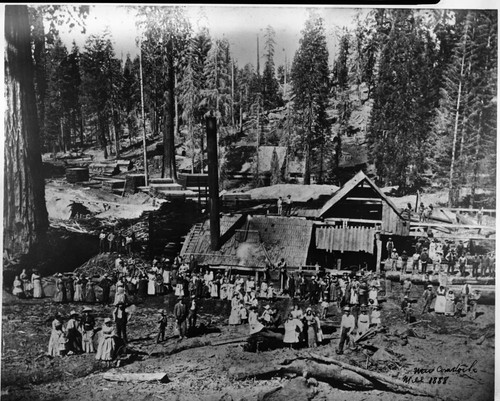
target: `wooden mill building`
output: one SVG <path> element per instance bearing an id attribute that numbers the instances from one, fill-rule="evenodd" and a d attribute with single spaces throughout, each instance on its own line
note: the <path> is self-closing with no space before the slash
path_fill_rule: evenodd
<path id="1" fill-rule="evenodd" d="M 328 199 L 312 204 L 293 204 L 289 216 L 279 216 L 273 212 L 260 215 L 247 212 L 240 214 L 222 215 L 220 221 L 220 248 L 213 252 L 210 247 L 210 224 L 208 220 L 193 227 L 187 236 L 181 251 L 181 256 L 186 257 L 194 256 L 200 265 L 215 268 L 255 271 L 264 271 L 267 262 L 276 263 L 283 257 L 291 269 L 310 269 L 318 265 L 327 269 L 357 269 L 365 267 L 371 270 L 379 270 L 381 260 L 386 258 L 385 245 L 388 238 L 392 236 L 395 243 L 405 241 L 409 234 L 410 224 L 390 200 L 363 172 L 359 172 Z"/>

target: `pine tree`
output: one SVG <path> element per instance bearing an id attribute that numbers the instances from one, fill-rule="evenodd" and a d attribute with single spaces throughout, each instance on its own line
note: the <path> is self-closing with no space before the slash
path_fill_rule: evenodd
<path id="1" fill-rule="evenodd" d="M 275 31 L 271 26 L 267 26 L 265 36 L 265 57 L 266 59 L 262 79 L 262 88 L 263 104 L 264 110 L 271 110 L 280 105 L 279 86 L 278 82 L 275 76 L 275 66 L 274 62 L 275 44 Z"/>
<path id="2" fill-rule="evenodd" d="M 311 12 L 305 26 L 300 41 L 299 48 L 294 57 L 291 74 L 295 102 L 294 106 L 302 127 L 302 132 L 300 141 L 302 145 L 305 164 L 303 184 L 310 184 L 311 178 L 311 155 L 316 150 L 320 150 L 318 180 L 322 180 L 323 153 L 321 154 L 327 132 L 326 108 L 329 89 L 328 52 L 326 45 L 326 38 L 322 18 Z"/>

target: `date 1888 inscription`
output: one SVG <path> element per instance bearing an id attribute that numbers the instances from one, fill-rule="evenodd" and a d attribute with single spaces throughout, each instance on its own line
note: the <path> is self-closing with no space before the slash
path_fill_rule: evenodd
<path id="1" fill-rule="evenodd" d="M 421 383 L 432 384 L 439 384 L 443 385 L 447 383 L 451 375 L 455 375 L 477 373 L 476 365 L 478 360 L 474 360 L 471 364 L 464 363 L 460 363 L 455 366 L 449 367 L 445 367 L 440 365 L 436 367 L 425 368 L 415 367 L 411 373 L 403 376 L 402 381 L 409 384 L 417 384 Z"/>

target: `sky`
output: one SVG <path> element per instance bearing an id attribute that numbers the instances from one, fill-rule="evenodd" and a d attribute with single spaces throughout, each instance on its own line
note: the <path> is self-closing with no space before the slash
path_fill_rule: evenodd
<path id="1" fill-rule="evenodd" d="M 219 38 L 225 37 L 229 40 L 231 52 L 239 67 L 243 67 L 247 63 L 251 63 L 256 67 L 257 59 L 257 36 L 259 36 L 260 60 L 262 69 L 265 61 L 263 57 L 265 28 L 270 24 L 276 32 L 275 41 L 275 56 L 274 60 L 276 65 L 283 65 L 286 57 L 289 66 L 300 43 L 299 42 L 308 13 L 307 8 L 303 6 L 221 6 L 198 6 L 186 5 L 187 12 L 195 32 L 202 26 L 207 26 L 212 37 Z M 73 39 L 82 50 L 86 37 L 92 34 L 101 34 L 108 26 L 112 35 L 116 56 L 124 59 L 128 53 L 133 57 L 139 52 L 136 44 L 137 30 L 135 23 L 134 13 L 116 4 L 91 6 L 91 11 L 86 20 L 86 36 L 74 31 L 70 33 L 61 28 L 61 35 L 64 42 L 70 47 Z M 352 8 L 327 8 L 323 7 L 314 7 L 325 18 L 326 37 L 332 63 L 337 43 L 336 27 L 353 26 L 353 20 L 356 10 Z"/>

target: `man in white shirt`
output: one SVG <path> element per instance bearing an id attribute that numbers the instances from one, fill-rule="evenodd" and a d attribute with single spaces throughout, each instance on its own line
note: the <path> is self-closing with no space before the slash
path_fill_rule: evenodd
<path id="1" fill-rule="evenodd" d="M 355 327 L 355 318 L 351 313 L 350 308 L 347 306 L 343 308 L 344 313 L 341 320 L 340 331 L 341 335 L 338 348 L 336 351 L 337 354 L 343 354 L 343 350 L 344 344 L 348 342 L 351 334 Z"/>

